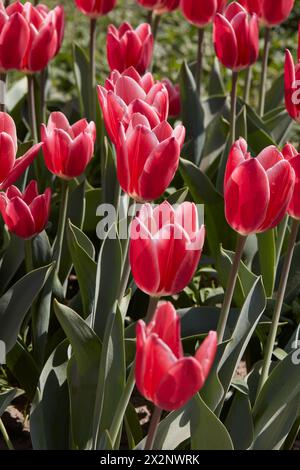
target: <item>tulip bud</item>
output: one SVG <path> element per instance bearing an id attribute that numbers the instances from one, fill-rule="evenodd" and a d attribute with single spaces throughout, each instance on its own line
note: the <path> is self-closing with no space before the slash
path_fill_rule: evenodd
<path id="1" fill-rule="evenodd" d="M 178 409 L 185 405 L 203 386 L 208 376 L 215 358 L 217 347 L 217 333 L 211 330 L 193 357 L 184 356 L 181 341 L 180 319 L 173 306 L 170 302 L 164 302 L 159 304 L 152 321 L 148 326 L 141 320 L 137 323 L 136 334 L 136 356 L 135 375 L 137 388 L 144 397 L 160 408 L 169 411 Z"/>
<path id="2" fill-rule="evenodd" d="M 42 144 L 36 144 L 23 156 L 16 159 L 17 147 L 17 137 L 15 124 L 12 118 L 5 112 L 0 112 L 0 190 L 4 190 L 17 181 L 27 168 L 33 161 L 38 154 Z"/>
<path id="3" fill-rule="evenodd" d="M 239 0 L 239 3 L 243 5 L 247 9 L 250 14 L 256 14 L 263 24 L 268 27 L 272 27 L 282 23 L 287 19 L 291 12 L 294 6 L 295 0 Z"/>
<path id="4" fill-rule="evenodd" d="M 161 81 L 166 88 L 168 93 L 169 101 L 169 117 L 173 118 L 177 118 L 180 115 L 181 111 L 181 105 L 180 88 L 178 84 L 174 85 L 172 83 L 168 78 L 165 78 L 161 80 Z"/>
<path id="5" fill-rule="evenodd" d="M 194 203 L 186 202 L 180 205 L 174 210 L 167 201 L 153 209 L 149 204 L 145 204 L 131 225 L 130 244 L 130 262 L 133 276 L 137 285 L 143 292 L 156 297 L 171 295 L 181 292 L 190 282 L 197 268 L 203 248 L 205 236 L 205 229 L 203 225 L 199 228 L 197 208 Z"/>
<path id="6" fill-rule="evenodd" d="M 225 10 L 223 15 L 217 13 L 214 22 L 214 43 L 216 54 L 219 60 L 224 66 L 233 70 L 238 71 L 247 68 L 251 65 L 256 62 L 259 52 L 259 36 L 258 21 L 256 15 L 249 16 L 246 10 L 238 2 L 233 2 L 228 5 Z"/>
<path id="7" fill-rule="evenodd" d="M 300 155 L 294 147 L 290 144 L 286 144 L 283 149 L 282 153 L 285 159 L 288 160 L 295 173 L 295 184 L 291 200 L 287 209 L 288 213 L 292 218 L 300 220 Z"/>
<path id="8" fill-rule="evenodd" d="M 232 145 L 227 164 L 224 183 L 225 213 L 228 224 L 236 231 L 243 235 L 262 232 L 275 227 L 281 221 L 287 210 L 293 193 L 295 181 L 295 173 L 292 168 L 275 146 L 270 146 L 264 149 L 255 159 L 247 152 L 247 142 L 241 138 Z"/>
<path id="9" fill-rule="evenodd" d="M 217 12 L 222 13 L 227 0 L 181 0 L 180 7 L 184 16 L 188 21 L 196 26 L 201 28 L 212 22 Z"/>
<path id="10" fill-rule="evenodd" d="M 111 24 L 108 29 L 107 40 L 107 59 L 111 71 L 117 70 L 121 73 L 132 65 L 140 74 L 144 74 L 151 63 L 153 52 L 153 37 L 150 25 L 146 23 L 141 24 L 134 30 L 131 25 L 125 22 L 118 29 Z"/>
<path id="11" fill-rule="evenodd" d="M 152 129 L 168 117 L 169 106 L 168 93 L 164 85 L 160 82 L 155 83 L 152 75 L 148 73 L 141 77 L 132 66 L 121 74 L 116 70 L 112 72 L 104 87 L 98 85 L 98 96 L 103 115 L 107 133 L 114 144 L 118 143 L 120 132 L 120 123 L 122 123 L 126 131 L 133 115 L 137 113 L 144 115 Z"/>
<path id="12" fill-rule="evenodd" d="M 9 231 L 21 238 L 25 239 L 29 239 L 43 231 L 48 221 L 50 209 L 51 195 L 51 191 L 48 187 L 44 193 L 45 194 L 39 195 L 36 181 L 31 181 L 23 193 L 15 186 L 10 186 L 5 193 L 1 192 L 0 195 L 0 210 L 5 223 Z"/>
<path id="13" fill-rule="evenodd" d="M 94 144 L 96 137 L 96 128 L 94 122 L 87 123 L 86 119 L 82 119 L 71 126 L 66 118 L 61 112 L 54 112 L 50 115 L 47 128 L 43 123 L 41 127 L 41 139 L 44 144 L 43 151 L 46 165 L 50 172 L 64 179 L 69 179 L 77 177 L 84 172 L 94 153 Z"/>
<path id="14" fill-rule="evenodd" d="M 118 178 L 122 189 L 134 199 L 138 201 L 151 201 L 160 197 L 168 187 L 174 176 L 177 170 L 179 162 L 180 152 L 184 142 L 185 132 L 185 128 L 179 124 L 174 130 L 166 120 L 162 122 L 152 129 L 146 117 L 138 113 L 133 115 L 126 132 L 121 124 L 119 141 L 116 146 Z"/>
<path id="15" fill-rule="evenodd" d="M 117 0 L 74 0 L 77 7 L 82 13 L 90 17 L 91 18 L 96 18 L 108 14 L 116 5 Z"/>

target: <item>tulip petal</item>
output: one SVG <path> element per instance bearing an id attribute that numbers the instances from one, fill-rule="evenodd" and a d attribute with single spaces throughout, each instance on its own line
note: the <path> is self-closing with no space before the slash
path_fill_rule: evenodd
<path id="1" fill-rule="evenodd" d="M 13 142 L 15 153 L 17 152 L 17 136 L 16 127 L 14 121 L 10 115 L 5 112 L 0 112 L 0 133 L 4 132 L 8 134 L 11 138 Z"/>
<path id="2" fill-rule="evenodd" d="M 152 333 L 156 333 L 161 340 L 167 345 L 178 359 L 182 357 L 183 353 L 180 334 L 181 329 L 180 326 L 180 318 L 177 314 L 176 310 L 170 302 L 161 302 L 158 306 L 153 319 L 149 324 L 147 328 L 147 332 Z"/>
<path id="3" fill-rule="evenodd" d="M 232 26 L 228 20 L 224 16 L 217 14 L 215 18 L 214 27 L 214 43 L 217 56 L 221 63 L 226 67 L 234 69 L 237 63 L 238 57 L 238 47 L 236 38 L 235 33 Z"/>
<path id="4" fill-rule="evenodd" d="M 48 220 L 49 212 L 49 203 L 51 196 L 51 190 L 48 188 L 45 193 L 46 194 L 39 195 L 32 201 L 29 207 L 33 217 L 35 225 L 35 233 L 40 233 L 45 227 Z"/>
<path id="5" fill-rule="evenodd" d="M 23 58 L 25 55 L 30 36 L 30 29 L 27 22 L 20 13 L 14 13 L 9 19 L 2 30 L 0 38 L 1 40 L 0 47 L 1 67 L 6 70 L 15 69 L 20 69 L 22 64 Z"/>
<path id="6" fill-rule="evenodd" d="M 4 181 L 7 177 L 11 171 L 15 163 L 15 148 L 14 143 L 10 135 L 5 132 L 0 132 L 0 182 Z"/>
<path id="7" fill-rule="evenodd" d="M 208 335 L 203 342 L 195 354 L 195 358 L 199 363 L 201 367 L 204 379 L 205 381 L 208 376 L 214 360 L 216 354 L 217 348 L 217 333 L 214 331 L 210 331 Z"/>
<path id="8" fill-rule="evenodd" d="M 10 223 L 7 228 L 18 236 L 22 238 L 28 238 L 32 237 L 35 233 L 35 223 L 29 208 L 25 202 L 19 197 L 16 197 L 8 202 L 6 209 L 6 214 L 10 221 Z"/>
<path id="9" fill-rule="evenodd" d="M 295 184 L 292 198 L 288 207 L 288 212 L 291 217 L 298 219 L 300 219 L 300 196 L 299 198 L 300 192 L 300 154 L 297 154 L 297 155 L 290 159 L 289 162 L 293 169 L 295 173 Z"/>
<path id="10" fill-rule="evenodd" d="M 50 60 L 54 57 L 57 47 L 57 33 L 53 23 L 48 23 L 40 29 L 39 33 L 35 37 L 31 46 L 28 58 L 28 69 L 34 72 L 39 71 L 45 68 Z"/>

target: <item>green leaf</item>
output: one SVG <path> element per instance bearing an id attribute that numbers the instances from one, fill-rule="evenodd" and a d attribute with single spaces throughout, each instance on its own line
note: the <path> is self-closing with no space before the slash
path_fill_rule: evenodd
<path id="1" fill-rule="evenodd" d="M 217 417 L 208 407 L 202 399 L 198 393 L 192 400 L 191 419 L 191 450 L 233 450 L 233 445 L 229 433 L 221 421 Z"/>
<path id="2" fill-rule="evenodd" d="M 71 256 L 78 279 L 85 318 L 92 313 L 95 297 L 95 288 L 97 265 L 94 260 L 95 250 L 92 243 L 84 233 L 69 221 L 67 229 L 67 237 Z"/>
<path id="3" fill-rule="evenodd" d="M 0 338 L 6 345 L 6 351 L 9 352 L 16 342 L 19 331 L 24 318 L 37 295 L 42 288 L 52 269 L 52 264 L 32 271 L 18 281 L 0 298 Z"/>
<path id="4" fill-rule="evenodd" d="M 234 445 L 234 450 L 247 450 L 252 444 L 254 435 L 252 415 L 251 410 L 251 406 L 248 394 L 243 393 L 238 390 L 236 390 L 228 413 L 226 417 L 225 423 L 224 423 L 230 435 Z"/>
<path id="5" fill-rule="evenodd" d="M 57 346 L 47 361 L 40 376 L 38 387 L 32 404 L 30 418 L 30 434 L 34 450 L 64 450 L 69 449 L 69 399 L 66 373 L 68 360 L 68 341 L 66 340 Z"/>
<path id="6" fill-rule="evenodd" d="M 209 96 L 218 95 L 224 95 L 225 91 L 222 74 L 221 73 L 219 60 L 215 56 L 212 69 L 208 86 L 208 92 Z"/>
<path id="7" fill-rule="evenodd" d="M 132 449 L 136 446 L 136 444 L 142 440 L 143 434 L 142 430 L 137 413 L 133 405 L 129 403 L 129 404 L 126 411 L 125 418 L 125 426 L 127 438 L 129 444 L 129 448 Z"/>
<path id="8" fill-rule="evenodd" d="M 24 259 L 24 240 L 14 235 L 11 235 L 10 241 L 9 245 L 4 254 L 1 262 L 0 271 L 0 292 L 3 293 L 16 273 L 22 263 Z"/>
<path id="9" fill-rule="evenodd" d="M 268 90 L 266 94 L 265 107 L 265 113 L 272 110 L 282 103 L 282 102 L 284 98 L 284 72 L 277 77 L 277 78 L 272 81 L 272 85 L 270 89 Z"/>
<path id="10" fill-rule="evenodd" d="M 273 293 L 275 280 L 276 270 L 276 252 L 275 235 L 274 230 L 268 230 L 268 231 L 257 235 L 258 249 L 259 253 L 259 257 L 260 271 L 262 276 L 263 282 L 267 297 L 272 297 Z"/>
<path id="11" fill-rule="evenodd" d="M 102 200 L 102 190 L 98 188 L 94 189 L 87 190 L 85 194 L 86 200 L 86 208 L 84 221 L 83 226 L 83 232 L 95 232 L 98 221 L 96 214 L 97 208 L 101 204 Z"/>
<path id="12" fill-rule="evenodd" d="M 90 82 L 90 72 L 89 61 L 84 51 L 78 44 L 74 44 L 73 49 L 73 59 L 74 69 L 75 81 L 77 88 L 77 93 L 81 111 L 81 115 L 90 115 L 90 110 L 89 87 L 85 85 Z"/>
<path id="13" fill-rule="evenodd" d="M 103 160 L 102 175 L 102 202 L 107 204 L 111 204 L 115 207 L 117 207 L 120 189 L 119 182 L 118 182 L 116 166 L 114 151 L 112 146 L 105 137 L 104 145 L 105 143 L 105 152 Z"/>

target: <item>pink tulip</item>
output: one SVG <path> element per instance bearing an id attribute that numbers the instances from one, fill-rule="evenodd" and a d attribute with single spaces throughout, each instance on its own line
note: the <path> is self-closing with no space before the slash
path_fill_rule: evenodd
<path id="1" fill-rule="evenodd" d="M 107 59 L 111 71 L 116 70 L 122 72 L 132 65 L 140 74 L 144 74 L 151 63 L 153 52 L 153 37 L 150 25 L 146 23 L 141 24 L 134 30 L 129 23 L 124 22 L 118 29 L 112 25 L 108 26 L 107 43 Z"/>
<path id="2" fill-rule="evenodd" d="M 226 67 L 236 71 L 244 69 L 256 62 L 259 52 L 259 36 L 258 21 L 256 15 L 249 16 L 246 10 L 238 2 L 233 2 L 226 7 L 223 15 L 217 13 L 214 22 L 214 42 L 216 54 L 220 62 Z"/>
<path id="3" fill-rule="evenodd" d="M 172 295 L 179 293 L 189 284 L 197 268 L 201 255 L 205 237 L 205 229 L 203 225 L 199 228 L 197 208 L 194 203 L 186 202 L 180 205 L 174 210 L 170 204 L 166 201 L 154 209 L 148 204 L 143 205 L 138 215 L 131 224 L 130 261 L 133 276 L 137 285 L 143 292 L 156 297 Z"/>
<path id="4" fill-rule="evenodd" d="M 180 115 L 181 111 L 181 104 L 180 89 L 179 84 L 173 85 L 173 83 L 167 78 L 165 78 L 160 81 L 165 85 L 165 86 L 168 92 L 169 102 L 169 117 L 173 118 L 177 118 Z"/>
<path id="5" fill-rule="evenodd" d="M 178 167 L 181 148 L 184 142 L 185 130 L 183 126 L 179 125 L 174 129 L 164 120 L 152 129 L 146 117 L 136 112 L 132 118 L 126 131 L 121 124 L 119 141 L 116 147 L 118 177 L 121 188 L 134 199 L 142 202 L 155 200 L 161 196 L 167 188 L 172 180 Z"/>
<path id="6" fill-rule="evenodd" d="M 282 153 L 285 159 L 288 160 L 293 169 L 295 173 L 295 184 L 291 200 L 288 207 L 288 214 L 295 219 L 300 220 L 300 155 L 296 149 L 290 144 L 286 144 L 283 149 Z"/>
<path id="7" fill-rule="evenodd" d="M 77 7 L 82 13 L 92 18 L 96 18 L 107 14 L 116 6 L 117 0 L 74 0 Z"/>
<path id="8" fill-rule="evenodd" d="M 5 223 L 9 231 L 21 238 L 28 239 L 43 231 L 48 221 L 50 209 L 51 195 L 51 191 L 48 187 L 43 195 L 38 195 L 37 181 L 31 181 L 23 193 L 15 186 L 10 186 L 5 193 L 1 192 L 0 195 L 0 210 Z"/>
<path id="9" fill-rule="evenodd" d="M 0 190 L 4 190 L 14 183 L 15 183 L 37 156 L 42 144 L 36 144 L 21 157 L 16 159 L 17 147 L 17 137 L 15 124 L 12 118 L 5 112 L 0 112 Z"/>
<path id="10" fill-rule="evenodd" d="M 185 18 L 191 23 L 201 28 L 212 22 L 217 12 L 222 13 L 227 0 L 181 0 L 180 5 L 181 10 Z"/>
<path id="11" fill-rule="evenodd" d="M 287 19 L 291 12 L 294 6 L 295 0 L 238 0 L 249 12 L 251 14 L 255 13 L 264 25 L 268 27 L 272 27 L 282 23 Z"/>
<path id="12" fill-rule="evenodd" d="M 152 129 L 161 122 L 167 119 L 169 110 L 168 93 L 164 85 L 159 82 L 154 82 L 153 76 L 149 73 L 141 77 L 132 66 L 121 74 L 116 70 L 111 73 L 110 78 L 106 80 L 105 87 L 98 86 L 98 96 L 108 134 L 113 143 L 117 144 L 119 137 L 119 133 L 120 123 L 122 123 L 125 131 L 126 131 L 133 114 L 139 113 L 147 119 Z"/>
<path id="13" fill-rule="evenodd" d="M 64 179 L 70 179 L 79 176 L 84 172 L 94 153 L 94 144 L 96 137 L 96 130 L 94 122 L 87 123 L 86 119 L 82 119 L 71 126 L 66 117 L 61 112 L 53 112 L 50 116 L 47 127 L 43 123 L 41 129 L 41 139 L 44 143 L 43 150 L 46 166 L 52 173 Z"/>
<path id="14" fill-rule="evenodd" d="M 148 326 L 142 320 L 138 321 L 136 329 L 136 356 L 135 375 L 137 388 L 144 397 L 160 408 L 169 411 L 178 409 L 185 405 L 203 386 L 212 367 L 217 349 L 217 333 L 211 330 L 196 352 L 195 357 L 185 356 L 182 348 L 181 337 L 180 319 L 173 306 L 170 302 L 164 302 L 159 304 L 152 320 Z"/>

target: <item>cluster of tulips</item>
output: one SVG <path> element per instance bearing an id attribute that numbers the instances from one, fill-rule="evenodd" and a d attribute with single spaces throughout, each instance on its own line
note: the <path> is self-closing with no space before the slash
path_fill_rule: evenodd
<path id="1" fill-rule="evenodd" d="M 270 40 L 270 30 L 288 18 L 295 0 L 244 0 L 229 3 L 225 0 L 136 0 L 158 16 L 180 8 L 184 17 L 199 29 L 199 51 L 202 51 L 204 27 L 212 23 L 215 52 L 221 64 L 233 72 L 232 86 L 231 141 L 224 181 L 225 215 L 228 223 L 238 234 L 238 244 L 226 294 L 217 332 L 211 331 L 198 349 L 194 357 L 184 356 L 180 333 L 180 319 L 170 301 L 158 303 L 161 298 L 180 293 L 189 283 L 197 270 L 205 240 L 205 226 L 199 226 L 197 209 L 194 203 L 184 202 L 175 209 L 166 201 L 154 209 L 150 203 L 162 197 L 174 178 L 185 139 L 185 128 L 182 124 L 171 125 L 167 118 L 180 116 L 180 88 L 166 79 L 156 81 L 150 71 L 155 37 L 148 22 L 134 29 L 130 24 L 110 25 L 107 34 L 107 59 L 111 72 L 105 83 L 96 87 L 106 131 L 115 149 L 118 181 L 124 193 L 142 206 L 132 223 L 128 257 L 136 286 L 151 297 L 147 320 L 137 322 L 135 373 L 136 383 L 140 392 L 160 410 L 174 410 L 183 406 L 204 385 L 214 360 L 218 343 L 222 342 L 232 300 L 239 264 L 248 235 L 264 232 L 277 226 L 287 213 L 295 220 L 291 235 L 289 258 L 297 235 L 300 217 L 300 155 L 289 142 L 280 150 L 273 146 L 266 147 L 255 159 L 249 154 L 245 138 L 236 139 L 235 124 L 238 72 L 252 67 L 259 57 L 259 26 L 266 27 L 265 53 Z M 40 194 L 38 180 L 32 180 L 22 191 L 14 185 L 42 150 L 46 167 L 66 185 L 68 181 L 83 174 L 93 155 L 96 138 L 96 124 L 83 119 L 71 125 L 63 112 L 53 112 L 40 130 L 40 140 L 22 157 L 16 159 L 17 147 L 16 127 L 11 117 L 4 110 L 0 115 L 0 212 L 9 231 L 24 239 L 35 237 L 48 225 L 51 197 L 50 187 Z M 17 70 L 30 74 L 42 71 L 59 51 L 63 39 L 64 25 L 63 7 L 50 11 L 43 5 L 22 4 L 17 1 L 6 7 L 0 1 L 0 67 L 2 74 Z M 300 102 L 294 100 L 295 84 L 300 73 L 299 63 L 295 66 L 291 53 L 287 50 L 285 70 L 286 108 L 293 119 L 300 122 Z M 78 9 L 93 21 L 114 9 L 117 0 L 74 0 Z M 201 59 L 196 70 L 196 87 L 201 91 Z M 260 113 L 264 113 L 264 93 L 261 94 Z M 279 298 L 276 311 L 280 313 L 283 300 Z M 265 365 L 265 374 L 269 371 L 270 361 L 268 356 Z M 263 74 L 265 79 L 268 58 L 266 53 Z M 273 321 L 277 329 L 278 318 Z M 14 48 L 8 47 L 13 40 Z M 285 273 L 290 267 L 290 258 Z"/>

